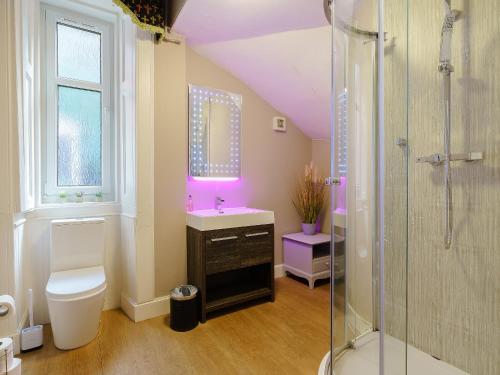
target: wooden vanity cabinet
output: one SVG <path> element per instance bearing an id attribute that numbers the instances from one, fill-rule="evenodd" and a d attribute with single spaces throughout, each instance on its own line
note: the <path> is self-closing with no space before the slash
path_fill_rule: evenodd
<path id="1" fill-rule="evenodd" d="M 267 298 L 274 302 L 274 224 L 261 225 L 206 231 L 200 231 L 191 227 L 187 226 L 188 272 L 188 283 L 198 287 L 200 295 L 200 321 L 205 323 L 208 313 L 256 299 Z"/>

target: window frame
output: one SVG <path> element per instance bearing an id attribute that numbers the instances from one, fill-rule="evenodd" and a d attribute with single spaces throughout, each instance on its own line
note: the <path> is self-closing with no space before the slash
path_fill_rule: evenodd
<path id="1" fill-rule="evenodd" d="M 113 43 L 113 24 L 76 12 L 47 5 L 42 5 L 42 47 L 41 52 L 42 68 L 42 90 L 45 94 L 45 105 L 41 105 L 44 110 L 41 135 L 42 145 L 42 203 L 52 201 L 62 193 L 73 195 L 81 192 L 85 196 L 90 195 L 94 196 L 101 192 L 105 201 L 114 200 L 114 183 L 115 169 L 113 160 L 115 144 L 113 128 L 114 98 L 114 63 L 115 57 Z M 58 186 L 58 86 L 101 92 L 101 186 Z M 98 32 L 101 36 L 101 83 L 96 83 L 61 77 L 58 76 L 57 55 L 57 24 L 62 24 L 91 32 Z"/>

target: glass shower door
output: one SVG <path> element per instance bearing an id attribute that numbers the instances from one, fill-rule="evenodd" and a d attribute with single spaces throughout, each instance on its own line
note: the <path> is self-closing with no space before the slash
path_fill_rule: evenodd
<path id="1" fill-rule="evenodd" d="M 500 8 L 495 0 L 400 0 L 360 1 L 336 0 L 334 6 L 333 45 L 334 49 L 332 104 L 331 162 L 335 185 L 332 194 L 332 232 L 342 236 L 343 242 L 333 247 L 333 259 L 338 263 L 343 253 L 344 277 L 336 280 L 332 292 L 332 309 L 337 323 L 332 325 L 332 350 L 337 354 L 335 368 L 338 375 L 357 372 L 347 364 L 361 365 L 365 374 L 500 375 L 500 309 L 499 286 L 500 204 L 498 142 L 498 119 L 500 115 L 500 44 L 498 40 L 500 33 Z M 377 9 L 381 9 L 384 19 L 385 43 L 373 42 L 363 30 L 375 30 Z M 365 313 L 365 302 L 373 307 L 371 317 Z M 370 273 L 365 263 L 372 265 Z M 373 292 L 369 299 L 366 290 Z"/>
<path id="2" fill-rule="evenodd" d="M 332 78 L 331 173 L 333 177 L 331 217 L 332 246 L 332 307 L 333 315 L 331 348 L 337 358 L 334 368 L 337 374 L 352 374 L 352 361 L 343 361 L 343 355 L 349 356 L 349 350 L 365 343 L 376 340 L 375 361 L 378 361 L 378 341 L 376 332 L 378 325 L 377 261 L 376 231 L 377 199 L 377 103 L 377 12 L 378 2 L 374 0 L 359 1 L 355 4 L 347 0 L 336 0 L 334 4 L 332 32 L 333 63 Z M 379 372 L 374 362 L 374 374 Z"/>

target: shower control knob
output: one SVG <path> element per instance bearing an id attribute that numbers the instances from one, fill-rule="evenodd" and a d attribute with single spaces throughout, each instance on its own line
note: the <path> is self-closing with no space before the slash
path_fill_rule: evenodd
<path id="1" fill-rule="evenodd" d="M 471 152 L 467 153 L 455 154 L 450 154 L 448 158 L 446 155 L 440 154 L 434 154 L 427 156 L 416 156 L 416 163 L 428 163 L 435 166 L 439 166 L 446 161 L 452 162 L 459 161 L 465 161 L 467 162 L 483 160 L 484 158 L 484 152 Z"/>

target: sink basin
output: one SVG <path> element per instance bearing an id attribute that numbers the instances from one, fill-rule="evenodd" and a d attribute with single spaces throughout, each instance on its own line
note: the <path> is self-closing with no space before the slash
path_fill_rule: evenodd
<path id="1" fill-rule="evenodd" d="M 274 213 L 275 212 L 244 207 L 240 207 L 236 208 L 223 208 L 223 213 L 221 213 L 217 210 L 213 209 L 205 210 L 198 210 L 187 213 L 187 225 L 201 231 L 205 231 L 248 226 L 270 224 L 274 224 Z"/>

